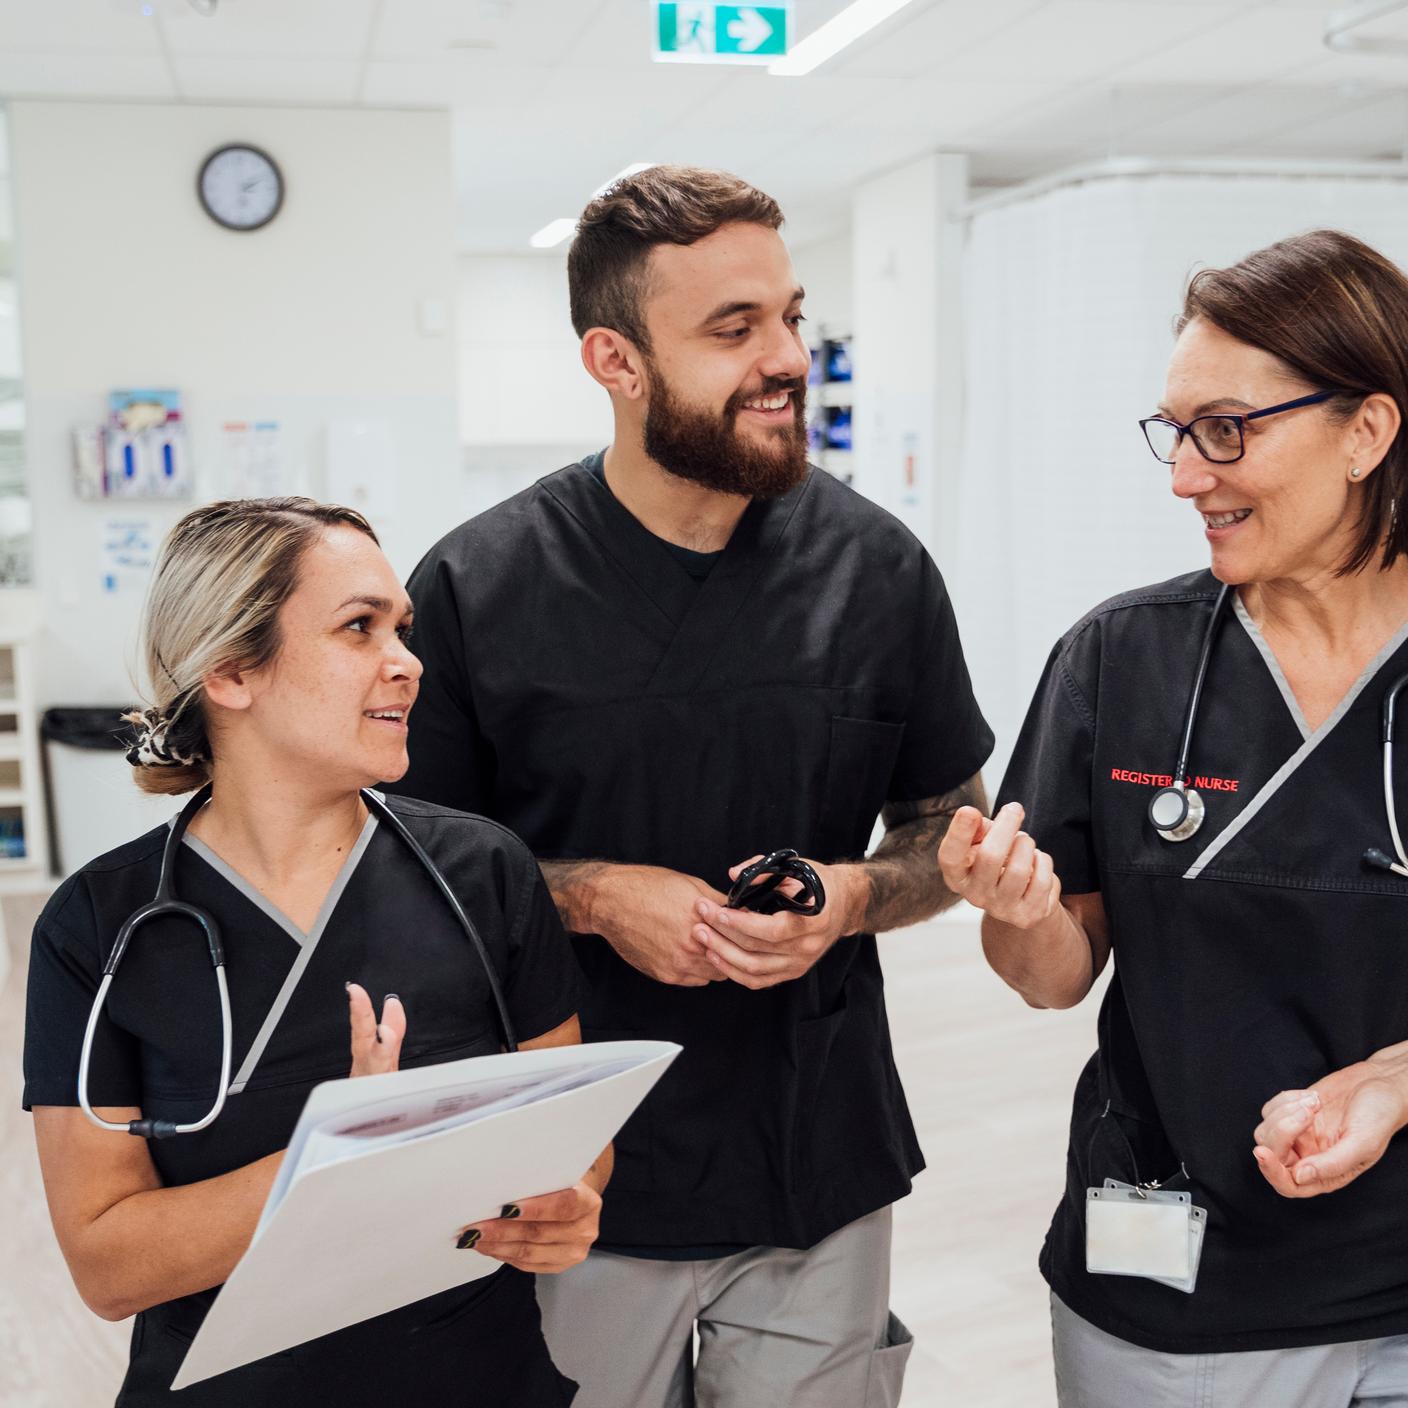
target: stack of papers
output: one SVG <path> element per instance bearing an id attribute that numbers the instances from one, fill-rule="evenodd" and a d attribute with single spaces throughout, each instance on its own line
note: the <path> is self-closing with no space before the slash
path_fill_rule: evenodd
<path id="1" fill-rule="evenodd" d="M 669 1042 L 605 1042 L 476 1058 L 384 1075 L 327 1082 L 310 1094 L 248 1250 L 220 1292 L 171 1386 L 177 1389 L 488 1274 L 502 1263 L 455 1247 L 456 1234 L 463 1225 L 499 1216 L 502 1205 L 575 1185 L 681 1049 Z"/>

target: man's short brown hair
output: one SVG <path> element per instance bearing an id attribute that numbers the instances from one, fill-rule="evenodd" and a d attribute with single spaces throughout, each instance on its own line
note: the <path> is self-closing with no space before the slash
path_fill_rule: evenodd
<path id="1" fill-rule="evenodd" d="M 675 165 L 656 165 L 616 182 L 590 202 L 582 214 L 567 260 L 571 318 L 579 337 L 594 327 L 607 327 L 623 335 L 644 351 L 650 351 L 643 310 L 648 290 L 648 260 L 653 247 L 663 244 L 690 245 L 735 222 L 758 224 L 776 231 L 783 223 L 782 211 L 773 199 L 738 177 L 722 171 Z"/>

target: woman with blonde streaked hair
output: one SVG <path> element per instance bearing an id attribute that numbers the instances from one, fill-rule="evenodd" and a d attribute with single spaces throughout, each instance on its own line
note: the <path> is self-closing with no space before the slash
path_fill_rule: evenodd
<path id="1" fill-rule="evenodd" d="M 502 1217 L 468 1227 L 447 1206 L 444 1235 L 469 1255 L 502 1261 L 495 1274 L 170 1394 L 171 1380 L 214 1297 L 249 1243 L 305 1097 L 317 1082 L 349 1074 L 356 1076 L 500 1051 L 518 1031 L 524 1049 L 579 1041 L 575 963 L 533 858 L 516 837 L 482 818 L 362 790 L 401 777 L 421 666 L 408 647 L 412 607 L 366 520 L 350 509 L 285 498 L 214 503 L 186 514 L 165 543 L 147 605 L 144 638 L 152 704 L 130 716 L 138 733 L 128 757 L 144 791 L 194 795 L 178 819 L 86 864 L 59 887 L 34 929 L 25 1042 L 25 1108 L 31 1108 L 52 1223 L 79 1293 L 105 1319 L 137 1316 L 120 1404 L 255 1405 L 430 1403 L 542 1408 L 571 1402 L 575 1387 L 553 1367 L 541 1334 L 532 1275 L 580 1263 L 595 1237 L 609 1149 L 575 1187 L 506 1206 Z M 152 899 L 168 863 L 179 899 L 216 917 L 223 934 L 232 1034 L 228 1099 L 217 1101 L 223 1034 L 209 954 L 192 924 L 163 915 L 136 932 L 102 1004 L 95 1008 L 105 964 L 125 920 Z M 417 846 L 446 880 L 441 893 Z M 482 938 L 484 962 L 468 939 L 471 926 Z"/>

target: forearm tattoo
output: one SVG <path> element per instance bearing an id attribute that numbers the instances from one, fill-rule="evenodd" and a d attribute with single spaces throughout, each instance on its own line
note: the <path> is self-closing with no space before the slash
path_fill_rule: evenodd
<path id="1" fill-rule="evenodd" d="M 956 789 L 944 795 L 918 801 L 890 803 L 881 811 L 886 833 L 872 856 L 860 864 L 869 881 L 870 893 L 863 924 L 865 932 L 878 933 L 918 923 L 952 906 L 959 899 L 945 884 L 937 863 L 937 850 L 957 810 L 968 804 L 987 814 L 988 801 L 981 775 L 975 775 Z"/>
<path id="2" fill-rule="evenodd" d="M 552 861 L 539 859 L 539 866 L 564 926 L 569 932 L 590 933 L 589 906 L 587 892 L 590 882 L 608 868 L 609 862 L 597 860 L 566 860 Z"/>

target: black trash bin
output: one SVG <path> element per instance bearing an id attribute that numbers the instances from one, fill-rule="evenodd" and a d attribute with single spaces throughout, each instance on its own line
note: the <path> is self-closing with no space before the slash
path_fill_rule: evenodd
<path id="1" fill-rule="evenodd" d="M 138 790 L 124 755 L 133 743 L 133 728 L 120 717 L 133 706 L 128 704 L 51 707 L 43 713 L 40 724 L 52 863 L 56 874 L 66 873 L 163 822 L 173 811 L 172 798 L 154 798 Z"/>

